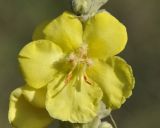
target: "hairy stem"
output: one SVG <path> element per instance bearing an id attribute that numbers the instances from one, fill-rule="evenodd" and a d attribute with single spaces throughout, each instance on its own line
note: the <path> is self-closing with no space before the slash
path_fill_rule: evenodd
<path id="1" fill-rule="evenodd" d="M 112 115 L 110 114 L 109 116 L 113 124 L 114 128 L 118 128 L 114 119 Z"/>

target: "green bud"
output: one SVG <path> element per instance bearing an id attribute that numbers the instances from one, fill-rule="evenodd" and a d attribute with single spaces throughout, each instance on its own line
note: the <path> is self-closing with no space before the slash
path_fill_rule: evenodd
<path id="1" fill-rule="evenodd" d="M 73 10 L 76 14 L 80 15 L 83 14 L 87 14 L 88 13 L 90 8 L 91 8 L 92 2 L 92 0 L 72 0 L 72 4 Z"/>
<path id="2" fill-rule="evenodd" d="M 100 128 L 113 128 L 111 124 L 107 122 L 102 122 L 99 127 Z"/>
<path id="3" fill-rule="evenodd" d="M 83 127 L 81 128 L 98 128 L 101 122 L 101 121 L 99 117 L 96 117 L 93 121 L 87 124 L 83 124 Z"/>
<path id="4" fill-rule="evenodd" d="M 98 115 L 100 119 L 104 119 L 106 117 L 110 115 L 111 111 L 111 109 L 106 109 L 106 105 L 102 102 L 99 104 L 101 104 L 99 110 Z"/>
<path id="5" fill-rule="evenodd" d="M 73 10 L 77 15 L 83 16 L 88 15 L 86 16 L 91 16 L 95 14 L 101 7 L 102 6 L 109 1 L 107 0 L 72 0 L 72 4 Z"/>

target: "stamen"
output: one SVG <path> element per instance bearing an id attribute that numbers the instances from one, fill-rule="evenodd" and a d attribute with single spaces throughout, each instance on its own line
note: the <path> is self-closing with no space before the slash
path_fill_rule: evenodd
<path id="1" fill-rule="evenodd" d="M 86 62 L 88 66 L 92 66 L 93 64 L 93 60 L 89 58 L 86 60 Z"/>
<path id="2" fill-rule="evenodd" d="M 84 43 L 81 47 L 82 49 L 87 51 L 88 49 L 88 44 Z"/>
<path id="3" fill-rule="evenodd" d="M 74 65 L 71 70 L 67 75 L 65 81 L 66 86 L 70 80 L 71 80 L 73 71 L 75 70 L 76 66 L 77 65 Z"/>
<path id="4" fill-rule="evenodd" d="M 89 84 L 89 85 L 93 85 L 92 84 L 89 80 L 87 76 L 88 75 L 84 75 L 84 78 L 85 82 Z"/>
<path id="5" fill-rule="evenodd" d="M 71 62 L 77 59 L 77 57 L 75 53 L 73 53 L 69 54 L 69 56 L 67 58 L 68 61 Z"/>
<path id="6" fill-rule="evenodd" d="M 69 72 L 65 80 L 65 84 L 67 85 L 71 79 L 72 77 L 72 72 Z"/>
<path id="7" fill-rule="evenodd" d="M 67 61 L 72 64 L 72 67 L 70 71 L 67 75 L 65 80 L 65 84 L 67 84 L 72 78 L 72 74 L 76 67 L 79 66 L 77 67 L 81 69 L 80 70 L 76 72 L 79 72 L 79 74 L 81 77 L 81 78 L 85 80 L 85 82 L 89 84 L 90 85 L 92 85 L 92 81 L 91 83 L 90 81 L 85 73 L 86 71 L 87 66 L 92 66 L 93 64 L 93 63 L 92 59 L 88 58 L 87 55 L 88 46 L 85 42 L 83 45 L 74 52 L 70 53 L 68 57 L 67 56 Z"/>
<path id="8" fill-rule="evenodd" d="M 88 45 L 85 43 L 79 48 L 79 53 L 81 58 L 85 56 L 87 56 Z"/>

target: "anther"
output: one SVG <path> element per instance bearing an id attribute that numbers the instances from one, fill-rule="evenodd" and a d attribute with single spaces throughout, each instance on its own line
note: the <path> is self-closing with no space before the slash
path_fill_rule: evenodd
<path id="1" fill-rule="evenodd" d="M 93 64 L 93 60 L 89 58 L 86 60 L 86 62 L 88 66 L 92 66 Z"/>
<path id="2" fill-rule="evenodd" d="M 93 85 L 92 84 L 87 77 L 87 75 L 84 75 L 84 78 L 85 82 L 89 84 L 89 85 Z"/>
<path id="3" fill-rule="evenodd" d="M 72 72 L 69 72 L 65 80 L 65 84 L 69 84 L 67 83 L 71 80 L 72 76 Z"/>
<path id="4" fill-rule="evenodd" d="M 82 49 L 87 51 L 88 50 L 88 46 L 85 42 L 81 47 Z"/>
<path id="5" fill-rule="evenodd" d="M 81 57 L 87 56 L 88 45 L 86 43 L 84 44 L 79 48 L 79 52 Z"/>
<path id="6" fill-rule="evenodd" d="M 76 57 L 75 53 L 73 53 L 69 54 L 69 56 L 67 58 L 68 61 L 71 62 L 77 59 L 77 55 Z"/>

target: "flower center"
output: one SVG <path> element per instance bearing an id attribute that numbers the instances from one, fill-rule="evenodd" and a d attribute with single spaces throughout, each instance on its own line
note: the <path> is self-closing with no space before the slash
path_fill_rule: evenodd
<path id="1" fill-rule="evenodd" d="M 67 58 L 67 62 L 69 62 L 72 66 L 72 67 L 66 78 L 66 83 L 67 83 L 71 80 L 73 72 L 76 70 L 78 73 L 78 80 L 83 79 L 89 84 L 91 84 L 91 83 L 88 78 L 86 74 L 86 68 L 92 66 L 93 64 L 93 63 L 92 59 L 88 57 L 87 53 L 88 49 L 88 45 L 87 44 L 83 44 L 80 48 L 76 49 L 74 52 L 70 53 L 68 57 Z"/>

